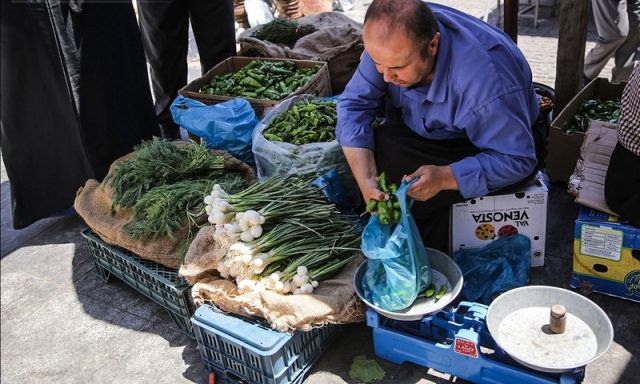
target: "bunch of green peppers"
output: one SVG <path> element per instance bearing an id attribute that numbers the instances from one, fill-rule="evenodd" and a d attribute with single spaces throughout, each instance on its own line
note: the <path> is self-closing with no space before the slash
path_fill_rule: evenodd
<path id="1" fill-rule="evenodd" d="M 570 134 L 574 132 L 586 132 L 589 124 L 589 119 L 613 123 L 617 123 L 620 115 L 620 100 L 609 100 L 603 101 L 597 98 L 585 100 L 580 106 L 574 117 L 563 125 L 563 129 L 565 133 Z"/>
<path id="2" fill-rule="evenodd" d="M 288 142 L 297 145 L 322 142 L 327 142 L 335 140 L 335 127 L 337 119 L 336 106 L 335 101 L 321 100 L 301 99 L 294 104 L 290 109 L 276 117 L 262 133 L 267 140 L 272 141 Z"/>
<path id="3" fill-rule="evenodd" d="M 279 100 L 285 98 L 307 83 L 313 75 L 319 71 L 319 65 L 307 68 L 298 68 L 293 61 L 276 61 L 254 60 L 237 71 L 215 76 L 209 82 L 200 88 L 199 92 L 205 94 L 238 97 L 245 97 L 258 99 Z"/>
<path id="4" fill-rule="evenodd" d="M 401 215 L 401 208 L 400 203 L 395 193 L 397 192 L 398 186 L 392 183 L 388 183 L 385 172 L 382 172 L 378 178 L 378 185 L 380 190 L 388 195 L 389 199 L 385 201 L 379 201 L 375 199 L 371 199 L 366 206 L 366 211 L 371 213 L 373 212 L 377 212 L 380 222 L 384 224 L 396 223 L 400 221 Z"/>

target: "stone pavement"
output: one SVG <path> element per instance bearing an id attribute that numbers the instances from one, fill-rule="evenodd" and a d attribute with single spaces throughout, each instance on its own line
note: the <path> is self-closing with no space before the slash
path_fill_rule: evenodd
<path id="1" fill-rule="evenodd" d="M 19 232 L 11 228 L 9 183 L 3 164 L 1 173 L 2 245 L 0 266 L 1 276 L 1 380 L 3 384 L 47 382 L 72 383 L 207 383 L 207 377 L 195 343 L 179 332 L 165 310 L 115 278 L 107 285 L 98 280 L 85 240 L 78 234 L 86 227 L 79 217 L 56 217 L 43 220 Z M 591 298 L 607 312 L 615 328 L 615 339 L 609 351 L 600 359 L 587 367 L 585 384 L 637 383 L 640 376 L 640 304 L 594 293 Z M 564 185 L 557 184 L 550 190 L 546 266 L 532 269 L 532 283 L 568 288 L 572 257 L 573 223 L 579 208 L 564 191 Z M 333 344 L 313 368 L 305 382 L 314 384 L 335 383 L 353 383 L 347 372 L 355 355 L 374 356 L 370 329 L 363 324 L 346 325 L 341 338 Z M 544 9 L 538 29 L 532 28 L 530 20 L 520 20 L 519 44 L 533 68 L 534 81 L 553 86 L 555 79 L 555 59 L 558 29 L 557 18 Z M 387 375 L 379 383 L 462 383 L 443 374 L 412 364 L 396 365 L 377 358 Z M 487 3 L 491 6 L 489 22 L 496 23 L 495 1 L 474 0 L 439 1 L 479 17 L 485 15 Z M 347 13 L 356 20 L 361 20 L 368 1 L 359 0 L 355 9 Z M 591 26 L 588 47 L 593 44 L 594 33 Z M 189 77 L 197 77 L 199 70 L 193 69 Z"/>

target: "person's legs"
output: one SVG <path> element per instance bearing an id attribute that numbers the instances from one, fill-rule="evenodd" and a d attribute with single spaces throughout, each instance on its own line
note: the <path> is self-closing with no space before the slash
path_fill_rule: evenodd
<path id="1" fill-rule="evenodd" d="M 633 69 L 634 62 L 640 60 L 640 0 L 627 0 L 626 10 L 628 21 L 628 30 L 626 39 L 622 43 L 615 51 L 615 65 L 612 71 L 612 83 L 616 84 L 627 81 Z"/>
<path id="2" fill-rule="evenodd" d="M 627 220 L 634 226 L 640 226 L 640 157 L 625 149 L 622 145 L 618 143 L 615 148 L 611 156 L 605 180 L 605 197 L 607 204 L 611 210 L 621 215 L 621 217 Z"/>
<path id="3" fill-rule="evenodd" d="M 177 96 L 177 91 L 186 84 L 187 78 L 188 22 L 187 3 L 181 0 L 163 0 L 149 1 L 137 0 L 139 22 L 142 40 L 150 70 L 153 93 L 155 97 L 155 106 L 162 137 L 171 139 L 180 138 L 179 126 L 174 122 L 169 109 L 172 102 Z"/>
<path id="4" fill-rule="evenodd" d="M 189 0 L 189 14 L 194 35 L 199 53 L 202 71 L 203 74 L 220 62 L 227 58 L 236 54 L 236 47 L 233 2 L 232 0 Z"/>
<path id="5" fill-rule="evenodd" d="M 387 122 L 376 129 L 375 155 L 376 165 L 379 173 L 384 171 L 390 181 L 399 185 L 404 175 L 412 173 L 419 167 L 426 164 L 435 165 L 446 165 L 476 154 L 480 151 L 466 139 L 442 140 L 432 140 L 426 139 L 414 133 L 402 123 L 396 122 Z M 442 191 L 432 198 L 425 202 L 415 202 L 412 212 L 420 230 L 424 244 L 429 247 L 441 250 L 445 253 L 449 253 L 449 212 L 451 204 L 465 200 L 458 191 Z"/>
<path id="6" fill-rule="evenodd" d="M 627 35 L 622 32 L 626 30 L 626 15 L 621 19 L 621 11 L 624 15 L 624 10 L 620 9 L 621 4 L 620 0 L 592 0 L 592 6 L 598 37 L 596 44 L 589 52 L 584 61 L 584 76 L 589 80 L 596 78 L 619 46 L 622 44 Z"/>

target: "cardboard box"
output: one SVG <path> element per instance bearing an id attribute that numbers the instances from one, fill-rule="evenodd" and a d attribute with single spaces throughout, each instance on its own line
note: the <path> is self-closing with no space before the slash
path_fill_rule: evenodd
<path id="1" fill-rule="evenodd" d="M 194 80 L 178 91 L 179 95 L 200 101 L 206 104 L 214 104 L 226 101 L 235 98 L 230 96 L 215 95 L 211 95 L 198 92 L 201 87 L 209 82 L 214 76 L 234 72 L 247 65 L 254 60 L 271 61 L 290 61 L 295 63 L 298 68 L 306 68 L 320 65 L 320 69 L 308 82 L 305 86 L 299 88 L 289 96 L 304 94 L 311 94 L 322 97 L 327 96 L 331 96 L 331 87 L 327 63 L 319 61 L 299 60 L 276 58 L 262 58 L 235 56 L 227 59 L 221 62 L 210 70 L 203 76 Z M 273 100 L 246 98 L 250 103 L 254 109 L 258 118 L 262 117 L 266 109 L 274 106 L 283 100 Z"/>
<path id="2" fill-rule="evenodd" d="M 588 99 L 598 98 L 604 100 L 620 99 L 625 85 L 625 83 L 617 84 L 612 84 L 605 78 L 596 78 L 580 91 L 564 108 L 552 122 L 549 135 L 548 153 L 546 161 L 546 172 L 552 182 L 558 181 L 567 182 L 574 169 L 584 137 L 584 133 L 580 132 L 576 132 L 568 135 L 563 132 L 563 125 L 571 120 L 583 102 Z"/>
<path id="3" fill-rule="evenodd" d="M 575 200 L 578 204 L 611 214 L 616 214 L 608 208 L 604 195 L 604 187 L 606 175 L 611 155 L 617 143 L 617 128 L 615 124 L 591 120 L 582 145 L 575 169 L 569 180 L 568 187 L 569 192 L 577 198 Z"/>
<path id="4" fill-rule="evenodd" d="M 547 214 L 548 188 L 539 177 L 533 182 L 515 191 L 498 195 L 491 195 L 469 200 L 452 206 L 451 230 L 452 248 L 454 252 L 463 247 L 482 247 L 498 237 L 514 233 L 519 233 L 527 236 L 531 241 L 531 267 L 544 266 Z"/>
<path id="5" fill-rule="evenodd" d="M 640 302 L 640 228 L 618 222 L 617 218 L 596 210 L 584 207 L 580 211 L 575 226 L 573 268 L 570 284 L 573 288 L 585 288 L 606 294 Z"/>

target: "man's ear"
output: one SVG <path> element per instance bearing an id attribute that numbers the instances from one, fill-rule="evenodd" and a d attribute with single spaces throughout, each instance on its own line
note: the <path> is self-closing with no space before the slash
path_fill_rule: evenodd
<path id="1" fill-rule="evenodd" d="M 428 50 L 430 58 L 431 57 L 435 56 L 438 50 L 439 44 L 440 32 L 435 32 L 434 36 L 430 42 L 429 43 Z"/>

